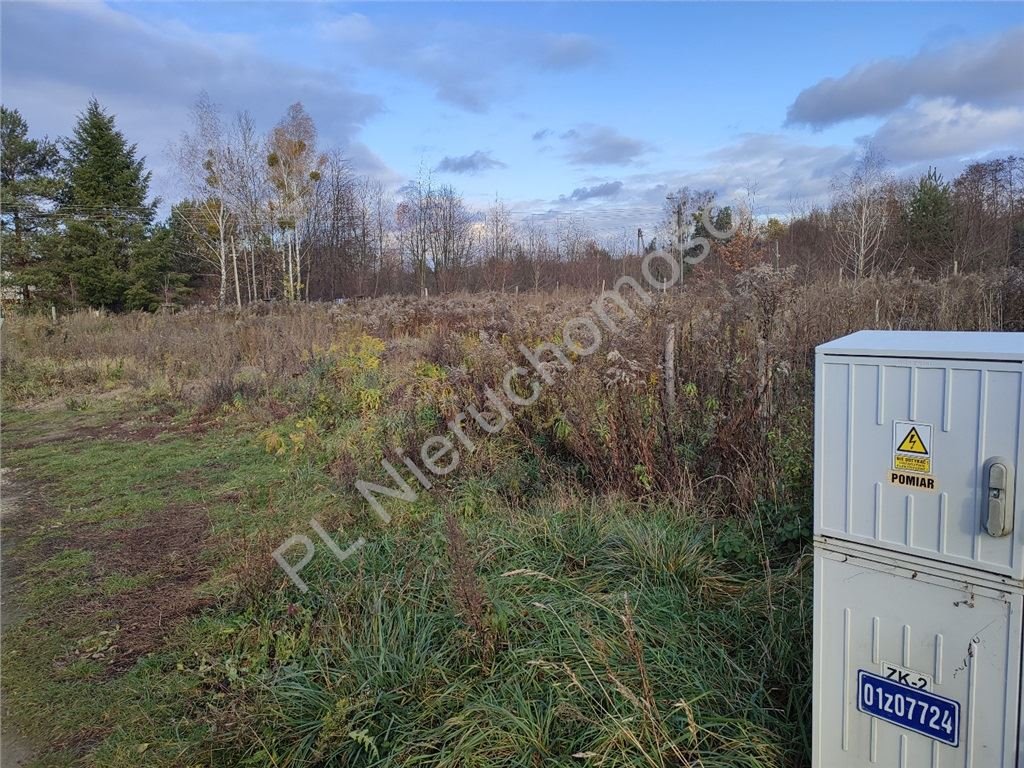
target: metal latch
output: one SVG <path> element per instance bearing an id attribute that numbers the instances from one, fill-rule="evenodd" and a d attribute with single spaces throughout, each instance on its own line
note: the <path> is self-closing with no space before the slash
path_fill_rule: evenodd
<path id="1" fill-rule="evenodd" d="M 988 534 L 994 537 L 1007 536 L 1013 530 L 1014 516 L 1014 474 L 1012 464 L 1004 457 L 992 457 L 986 461 L 983 467 L 983 475 L 986 491 L 983 501 L 983 525 Z"/>

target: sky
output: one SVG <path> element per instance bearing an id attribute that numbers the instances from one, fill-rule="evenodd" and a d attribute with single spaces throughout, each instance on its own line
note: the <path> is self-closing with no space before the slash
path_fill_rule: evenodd
<path id="1" fill-rule="evenodd" d="M 897 175 L 917 175 L 934 166 L 950 178 L 971 161 L 1024 152 L 1024 4 L 592 3 L 72 2 L 7 2 L 0 5 L 0 99 L 23 112 L 33 135 L 66 136 L 92 96 L 107 108 L 153 170 L 153 192 L 173 201 L 181 194 L 168 147 L 189 127 L 189 110 L 204 90 L 227 116 L 246 109 L 266 132 L 299 100 L 317 123 L 320 147 L 340 147 L 356 170 L 396 189 L 416 176 L 456 187 L 475 210 L 502 200 L 519 217 L 572 215 L 591 227 L 630 232 L 661 217 L 667 193 L 682 186 L 715 190 L 722 202 L 749 200 L 758 216 L 795 214 L 828 200 L 831 180 L 849 169 L 869 144 L 883 155 Z"/>

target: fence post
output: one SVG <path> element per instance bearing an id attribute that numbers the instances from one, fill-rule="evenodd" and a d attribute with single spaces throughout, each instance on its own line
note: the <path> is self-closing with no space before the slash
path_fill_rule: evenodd
<path id="1" fill-rule="evenodd" d="M 667 413 L 669 417 L 674 416 L 676 403 L 675 370 L 676 324 L 671 322 L 667 327 L 666 332 L 663 367 L 665 403 Z"/>

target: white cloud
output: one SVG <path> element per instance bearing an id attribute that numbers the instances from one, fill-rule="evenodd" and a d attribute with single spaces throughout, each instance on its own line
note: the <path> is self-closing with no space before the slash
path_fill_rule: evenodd
<path id="1" fill-rule="evenodd" d="M 871 143 L 882 152 L 889 161 L 897 165 L 914 162 L 938 160 L 949 157 L 963 157 L 1000 148 L 1021 150 L 1024 146 L 1024 109 L 1016 107 L 983 109 L 969 104 L 958 104 L 951 98 L 939 98 L 920 102 L 891 116 L 870 138 Z"/>
<path id="2" fill-rule="evenodd" d="M 373 38 L 377 31 L 373 24 L 365 15 L 358 13 L 353 13 L 322 23 L 320 27 L 320 35 L 341 43 L 363 43 Z"/>
<path id="3" fill-rule="evenodd" d="M 405 178 L 392 168 L 377 154 L 361 141 L 352 141 L 345 147 L 344 154 L 353 173 L 381 182 L 385 187 L 394 188 L 405 182 Z"/>
<path id="4" fill-rule="evenodd" d="M 543 69 L 558 70 L 569 70 L 588 65 L 600 59 L 603 54 L 603 49 L 594 39 L 586 35 L 571 33 L 564 34 L 550 34 L 543 37 L 540 42 L 536 54 L 538 63 Z"/>
<path id="5" fill-rule="evenodd" d="M 574 33 L 537 33 L 505 28 L 484 27 L 476 24 L 447 21 L 415 25 L 392 19 L 375 22 L 361 14 L 355 13 L 319 23 L 317 30 L 323 40 L 346 44 L 338 50 L 339 58 L 352 57 L 361 64 L 406 75 L 431 87 L 439 100 L 473 113 L 484 113 L 504 94 L 517 88 L 532 74 L 572 71 L 594 64 L 602 58 L 605 50 L 592 37 Z"/>
<path id="6" fill-rule="evenodd" d="M 703 167 L 674 177 L 670 185 L 715 190 L 724 201 L 736 203 L 744 199 L 749 192 L 754 192 L 758 213 L 784 214 L 793 207 L 821 203 L 828 197 L 832 178 L 850 166 L 856 159 L 856 149 L 837 145 L 812 145 L 778 134 L 752 134 L 740 135 L 735 141 L 706 155 Z"/>
<path id="7" fill-rule="evenodd" d="M 565 142 L 567 147 L 566 156 L 569 162 L 575 165 L 632 165 L 654 148 L 645 141 L 626 136 L 609 126 L 582 125 L 565 132 L 558 137 Z"/>
<path id="8" fill-rule="evenodd" d="M 837 78 L 826 78 L 801 92 L 788 110 L 787 124 L 804 124 L 818 129 L 847 120 L 870 116 L 884 116 L 920 97 L 928 99 L 947 97 L 957 102 L 993 105 L 1019 103 L 1024 94 L 1024 26 L 1011 29 L 998 36 L 984 40 L 959 41 L 940 48 L 924 50 L 912 57 L 882 59 L 855 68 Z"/>
<path id="9" fill-rule="evenodd" d="M 555 222 L 575 218 L 597 233 L 604 235 L 626 232 L 635 237 L 637 227 L 642 228 L 647 238 L 666 235 L 661 227 L 667 216 L 666 195 L 682 187 L 715 192 L 719 205 L 737 205 L 753 199 L 755 214 L 784 216 L 827 202 L 832 178 L 856 162 L 857 148 L 834 145 L 813 145 L 779 134 L 745 134 L 700 158 L 693 168 L 632 173 L 619 180 L 597 179 L 586 180 L 569 195 L 562 195 L 554 201 L 522 201 L 512 206 L 517 215 L 553 226 Z"/>
<path id="10" fill-rule="evenodd" d="M 505 168 L 506 164 L 492 156 L 490 151 L 476 150 L 470 154 L 461 156 L 445 156 L 434 169 L 439 172 L 462 174 L 474 174 L 493 169 Z"/>
<path id="11" fill-rule="evenodd" d="M 577 187 L 573 191 L 569 196 L 563 195 L 559 197 L 559 202 L 580 202 L 595 199 L 610 198 L 619 195 L 623 187 L 623 183 L 619 181 L 606 182 L 598 183 L 591 186 Z"/>
<path id="12" fill-rule="evenodd" d="M 319 124 L 323 141 L 345 147 L 367 121 L 383 109 L 379 97 L 356 90 L 341 73 L 293 65 L 266 57 L 244 36 L 202 35 L 178 23 L 157 27 L 111 7 L 95 3 L 35 3 L 4 4 L 2 36 L 3 102 L 25 113 L 33 134 L 66 135 L 72 129 L 75 117 L 94 96 L 117 117 L 118 126 L 130 141 L 136 141 L 154 173 L 153 193 L 172 198 L 176 189 L 165 149 L 187 126 L 188 110 L 203 89 L 230 114 L 237 110 L 250 109 L 259 126 L 269 129 L 292 103 L 300 99 Z"/>

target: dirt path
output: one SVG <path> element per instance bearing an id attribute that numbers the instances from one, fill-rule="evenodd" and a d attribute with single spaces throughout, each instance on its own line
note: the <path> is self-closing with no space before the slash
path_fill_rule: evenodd
<path id="1" fill-rule="evenodd" d="M 10 628 L 17 625 L 21 618 L 12 599 L 14 585 L 10 576 L 10 569 L 7 563 L 10 552 L 17 542 L 17 537 L 8 533 L 9 528 L 21 512 L 23 508 L 20 502 L 22 495 L 14 482 L 9 469 L 0 469 L 0 560 L 2 571 L 0 575 L 0 636 Z M 11 768 L 28 764 L 34 753 L 29 744 L 6 724 L 8 718 L 2 717 L 6 712 L 6 704 L 3 699 L 2 684 L 2 676 L 0 676 L 0 767 Z"/>

